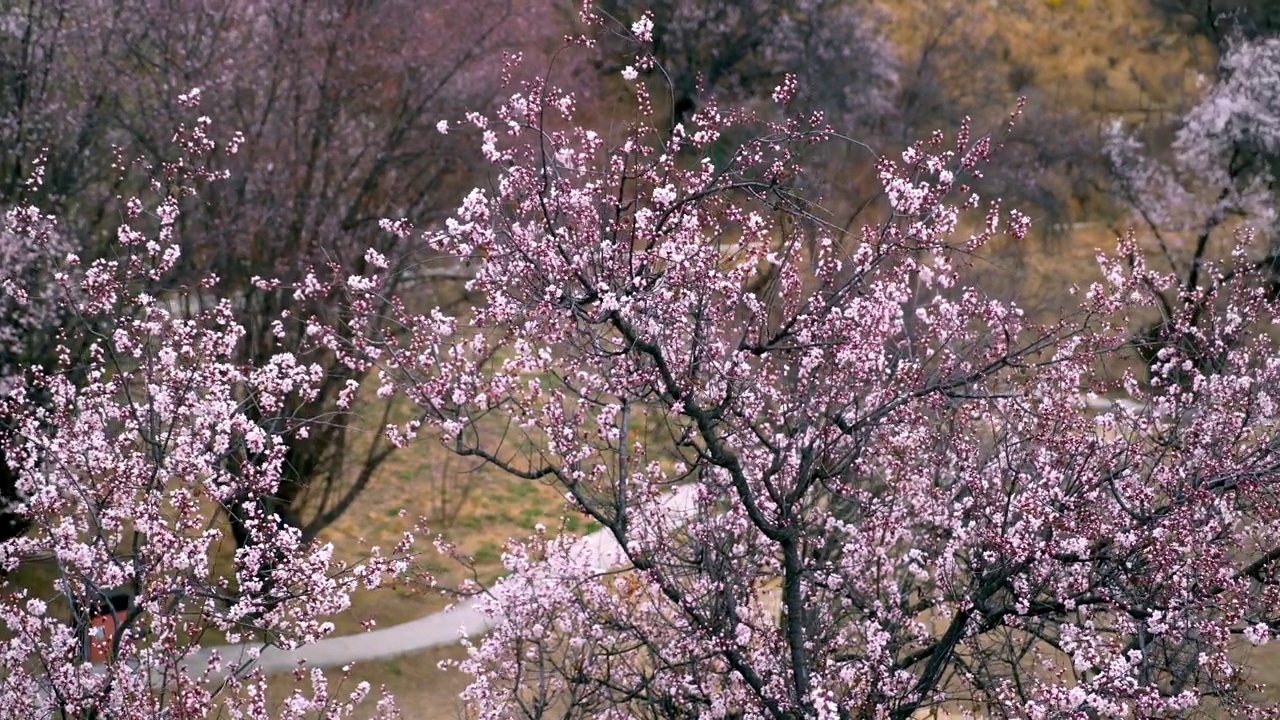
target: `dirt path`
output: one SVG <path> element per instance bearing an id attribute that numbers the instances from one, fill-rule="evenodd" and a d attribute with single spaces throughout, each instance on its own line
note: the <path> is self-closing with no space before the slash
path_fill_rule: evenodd
<path id="1" fill-rule="evenodd" d="M 476 637 L 491 628 L 498 621 L 477 610 L 473 601 L 467 601 L 447 610 L 431 614 L 415 620 L 378 630 L 325 639 L 292 651 L 271 647 L 263 648 L 255 664 L 269 674 L 292 671 L 304 663 L 309 667 L 330 668 L 363 661 L 385 659 L 458 643 L 462 637 Z M 608 530 L 602 529 L 586 535 L 578 541 L 585 560 L 600 571 L 615 567 L 621 559 L 621 550 Z M 188 657 L 186 665 L 194 675 L 206 668 L 209 654 L 215 650 L 224 662 L 233 666 L 250 660 L 250 648 L 262 645 L 238 644 L 204 649 Z M 695 485 L 677 487 L 662 503 L 669 512 L 668 522 L 674 523 L 694 512 Z"/>

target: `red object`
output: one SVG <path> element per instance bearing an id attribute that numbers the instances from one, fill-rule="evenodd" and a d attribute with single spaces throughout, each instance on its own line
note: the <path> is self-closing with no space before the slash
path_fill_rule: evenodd
<path id="1" fill-rule="evenodd" d="M 88 661 L 93 662 L 106 662 L 110 656 L 115 633 L 118 625 L 126 620 L 130 604 L 130 596 L 126 593 L 117 591 L 108 592 L 93 606 L 88 630 Z"/>

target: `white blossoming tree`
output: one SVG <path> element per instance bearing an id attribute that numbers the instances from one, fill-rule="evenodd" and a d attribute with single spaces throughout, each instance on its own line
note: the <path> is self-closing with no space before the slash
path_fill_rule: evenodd
<path id="1" fill-rule="evenodd" d="M 348 607 L 352 591 L 404 573 L 411 534 L 393 548 L 371 548 L 362 563 L 342 562 L 331 545 L 312 540 L 256 502 L 280 491 L 289 439 L 305 437 L 328 418 L 289 411 L 318 392 L 325 370 L 283 346 L 256 365 L 239 362 L 236 349 L 247 333 L 227 301 L 183 317 L 148 291 L 178 263 L 181 208 L 195 190 L 218 179 L 192 160 L 235 149 L 234 143 L 219 147 L 207 134 L 208 117 L 179 128 L 174 163 L 150 169 L 152 192 L 123 202 L 117 239 L 109 256 L 93 260 L 58 251 L 57 219 L 25 205 L 7 213 L 5 235 L 49 260 L 47 273 L 4 278 L 3 298 L 11 313 L 43 313 L 56 304 L 65 320 L 50 367 L 28 366 L 10 378 L 0 401 L 6 427 L 0 442 L 20 500 L 10 509 L 29 530 L 0 542 L 0 717 L 118 720 L 203 720 L 217 713 L 249 718 L 347 717 L 371 689 L 366 682 L 338 693 L 318 672 L 291 687 L 292 697 L 277 711 L 267 711 L 267 678 L 253 666 L 258 650 L 269 645 L 294 648 L 334 632 L 330 616 Z M 34 561 L 52 569 L 52 582 L 24 583 L 18 569 Z M 227 658 L 205 650 L 223 640 L 247 643 L 247 654 Z M 235 511 L 251 542 L 235 543 L 226 519 Z M 217 277 L 206 277 L 199 287 L 180 292 L 216 291 Z M 380 717 L 394 717 L 394 706 L 387 699 L 376 708 Z M 180 102 L 193 115 L 198 94 L 189 92 Z M 347 387 L 338 406 L 350 409 L 355 389 Z"/>
<path id="2" fill-rule="evenodd" d="M 1118 122 L 1110 128 L 1105 149 L 1114 173 L 1118 193 L 1133 211 L 1152 247 L 1181 282 L 1161 295 L 1161 319 L 1148 328 L 1143 339 L 1150 360 L 1163 348 L 1175 343 L 1190 351 L 1192 338 L 1169 335 L 1170 319 L 1182 313 L 1193 327 L 1207 316 L 1204 305 L 1217 286 L 1251 270 L 1265 270 L 1262 280 L 1275 290 L 1280 287 L 1280 219 L 1277 202 L 1276 172 L 1280 167 L 1280 37 L 1231 41 L 1220 62 L 1217 81 L 1207 88 L 1204 97 L 1184 117 L 1173 142 L 1170 162 L 1158 160 Z M 1261 237 L 1249 256 L 1237 258 L 1216 274 L 1205 271 L 1210 259 L 1227 260 L 1235 244 L 1231 233 L 1245 226 Z M 1212 365 L 1212 357 L 1196 361 Z"/>

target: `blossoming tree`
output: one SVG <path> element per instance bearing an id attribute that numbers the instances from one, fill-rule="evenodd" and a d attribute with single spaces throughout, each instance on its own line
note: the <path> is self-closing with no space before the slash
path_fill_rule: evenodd
<path id="1" fill-rule="evenodd" d="M 405 392 L 422 410 L 418 421 L 391 430 L 401 442 L 433 427 L 449 447 L 533 482 L 551 483 L 617 542 L 616 568 L 603 572 L 564 528 L 543 528 L 506 549 L 507 578 L 481 594 L 483 607 L 503 621 L 487 637 L 474 639 L 462 668 L 474 676 L 465 696 L 481 718 L 907 718 L 934 707 L 973 706 L 1005 718 L 1249 716 L 1275 712 L 1250 688 L 1246 646 L 1267 644 L 1280 626 L 1277 421 L 1275 342 L 1260 325 L 1276 308 L 1246 283 L 1209 288 L 1227 310 L 1209 302 L 1194 332 L 1198 348 L 1219 358 L 1210 374 L 1177 345 L 1162 349 L 1148 386 L 1126 373 L 1119 387 L 1101 383 L 1099 366 L 1124 359 L 1130 313 L 1147 312 L 1179 278 L 1150 268 L 1129 239 L 1116 260 L 1100 254 L 1104 279 L 1081 293 L 1078 313 L 1047 325 L 963 282 L 965 260 L 997 233 L 1026 234 L 1028 219 L 968 187 L 997 150 L 1004 131 L 936 136 L 878 164 L 889 219 L 848 235 L 825 223 L 817 198 L 806 196 L 802 150 L 831 140 L 828 128 L 806 117 L 760 122 L 741 109 L 701 107 L 668 135 L 648 102 L 649 86 L 637 76 L 638 116 L 622 140 L 611 144 L 577 112 L 574 95 L 545 77 L 520 84 L 496 116 L 469 115 L 496 174 L 490 190 L 473 192 L 444 231 L 425 233 L 438 250 L 473 264 L 479 304 L 464 316 L 396 310 L 411 335 L 353 349 L 379 368 L 385 393 Z M 349 279 L 356 315 L 383 302 L 374 276 Z M 1083 393 L 1122 389 L 1140 403 L 1090 411 Z M 728 134 L 751 138 L 716 160 L 709 149 Z M 773 92 L 784 106 L 798 84 L 786 76 Z M 675 487 L 695 498 L 689 507 L 666 500 Z M 407 223 L 387 222 L 388 232 L 416 233 Z M 651 28 L 642 21 L 630 30 L 644 42 Z"/>
<path id="2" fill-rule="evenodd" d="M 1280 288 L 1280 256 L 1277 252 L 1278 215 L 1275 171 L 1280 160 L 1280 101 L 1275 78 L 1280 77 L 1280 37 L 1266 37 L 1249 40 L 1237 37 L 1226 48 L 1219 64 L 1218 78 L 1182 120 L 1172 146 L 1172 162 L 1166 163 L 1152 157 L 1143 144 L 1118 123 L 1110 129 L 1105 148 L 1119 195 L 1128 205 L 1163 262 L 1181 281 L 1158 295 L 1162 317 L 1148 328 L 1145 337 L 1149 359 L 1167 345 L 1192 342 L 1190 338 L 1173 332 L 1166 320 L 1181 312 L 1194 327 L 1205 314 L 1205 303 L 1220 296 L 1213 289 L 1244 274 L 1272 288 Z M 1242 222 L 1258 233 L 1260 242 L 1246 255 L 1231 263 L 1233 226 Z M 1229 264 L 1218 276 L 1205 268 L 1209 259 Z"/>
<path id="3" fill-rule="evenodd" d="M 339 561 L 332 546 L 311 540 L 254 500 L 276 494 L 283 480 L 288 438 L 303 438 L 327 418 L 290 413 L 291 402 L 315 396 L 324 375 L 321 367 L 283 348 L 256 366 L 236 361 L 245 330 L 226 301 L 184 318 L 149 292 L 179 261 L 178 221 L 193 189 L 214 180 L 198 161 L 215 152 L 235 152 L 235 141 L 219 148 L 207 134 L 208 117 L 180 128 L 178 161 L 150 169 L 153 192 L 124 202 L 117 242 L 111 256 L 88 261 L 58 245 L 58 220 L 26 204 L 6 214 L 3 235 L 48 258 L 48 273 L 5 277 L 5 303 L 17 315 L 45 312 L 56 303 L 66 319 L 51 366 L 25 365 L 6 380 L 0 412 L 8 420 L 2 446 L 20 499 L 10 510 L 31 527 L 24 535 L 0 541 L 0 625 L 0 715 L 26 718 L 203 719 L 218 711 L 234 717 L 346 717 L 370 689 L 366 682 L 339 694 L 317 670 L 279 710 L 267 711 L 265 677 L 252 666 L 258 650 L 268 645 L 295 647 L 333 632 L 328 616 L 348 606 L 351 592 L 404 572 L 410 534 L 396 548 L 370 549 L 368 559 L 355 565 Z M 223 640 L 247 643 L 247 655 L 226 658 L 200 651 Z M 226 516 L 238 512 L 251 542 L 238 544 L 231 540 Z M 52 582 L 35 582 L 15 571 L 33 562 L 51 570 Z M 377 706 L 380 717 L 395 712 L 388 698 Z M 131 598 L 127 604 L 108 602 L 117 590 Z M 90 614 L 116 616 L 91 628 Z M 198 96 L 190 93 L 181 100 L 190 114 Z M 355 389 L 348 386 L 340 401 L 349 408 Z M 191 292 L 217 286 L 211 276 Z"/>
<path id="4" fill-rule="evenodd" d="M 118 200 L 139 190 L 135 180 L 112 171 L 117 145 L 156 164 L 171 161 L 169 138 L 182 110 L 175 97 L 198 84 L 205 113 L 244 135 L 238 154 L 209 159 L 230 177 L 202 190 L 203 202 L 189 205 L 180 219 L 182 254 L 165 282 L 191 286 L 183 305 L 197 309 L 228 298 L 246 337 L 235 347 L 243 364 L 265 363 L 281 346 L 273 322 L 284 328 L 287 343 L 304 344 L 302 319 L 331 312 L 338 299 L 324 295 L 296 296 L 290 288 L 254 284 L 255 276 L 281 279 L 286 287 L 301 283 L 313 267 L 336 263 L 349 272 L 360 271 L 364 248 L 373 245 L 395 261 L 409 250 L 378 229 L 378 220 L 389 213 L 425 222 L 445 216 L 471 185 L 479 154 L 434 131 L 434 117 L 488 106 L 497 95 L 502 51 L 538 42 L 543 26 L 517 22 L 527 3 L 502 0 L 458 3 L 211 0 L 207 2 L 104 2 L 100 0 L 0 0 L 0 205 L 24 198 L 59 216 L 63 230 L 89 260 L 113 249 Z M 348 380 L 364 378 L 314 347 L 312 359 L 326 370 L 319 394 L 291 411 L 331 417 L 306 438 L 287 437 L 286 483 L 264 503 L 311 539 L 344 513 L 369 484 L 392 448 L 375 433 L 364 432 L 336 403 Z M 35 189 L 22 184 L 39 154 L 48 156 L 48 177 Z M 220 277 L 216 296 L 197 285 L 209 273 Z M 405 267 L 396 281 L 431 288 Z M 159 287 L 153 294 L 171 300 Z"/>

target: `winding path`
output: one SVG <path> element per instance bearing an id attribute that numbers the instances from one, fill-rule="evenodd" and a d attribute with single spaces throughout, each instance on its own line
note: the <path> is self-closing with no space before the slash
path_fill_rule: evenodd
<path id="1" fill-rule="evenodd" d="M 270 647 L 263 648 L 255 664 L 268 674 L 294 671 L 303 663 L 308 667 L 330 668 L 357 662 L 388 658 L 457 643 L 465 636 L 473 637 L 484 633 L 499 621 L 483 613 L 469 600 L 447 610 L 434 613 L 412 621 L 372 631 L 324 639 L 291 651 Z M 619 564 L 621 550 L 608 529 L 601 529 L 582 537 L 577 543 L 597 571 L 602 572 Z M 186 658 L 188 673 L 199 674 L 206 667 L 209 654 L 214 650 L 225 663 L 236 666 L 248 661 L 251 647 L 262 647 L 258 644 L 239 644 L 206 648 Z M 673 490 L 663 501 L 663 507 L 669 511 L 667 518 L 673 524 L 695 512 L 696 485 L 683 485 Z"/>

